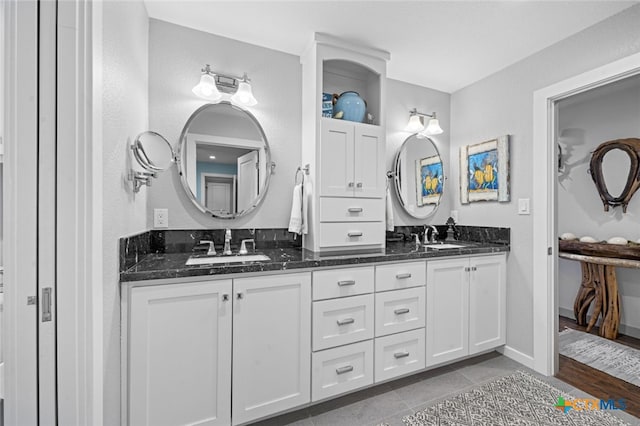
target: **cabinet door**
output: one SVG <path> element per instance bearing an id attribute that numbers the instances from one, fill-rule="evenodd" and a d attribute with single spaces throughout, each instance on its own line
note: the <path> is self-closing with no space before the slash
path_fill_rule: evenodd
<path id="1" fill-rule="evenodd" d="M 132 288 L 131 293 L 129 317 L 128 372 L 128 424 L 133 425 L 228 425 L 231 420 L 230 408 L 231 372 L 231 333 L 232 305 L 230 300 L 231 290 L 231 279 L 222 281 L 141 287 Z"/>
<path id="2" fill-rule="evenodd" d="M 320 196 L 344 196 L 352 197 L 355 185 L 354 176 L 354 124 L 331 119 L 331 120 L 322 120 L 320 148 L 320 171 L 319 169 Z"/>
<path id="3" fill-rule="evenodd" d="M 469 353 L 473 354 L 505 344 L 506 336 L 506 255 L 497 255 L 475 258 L 471 258 L 470 263 L 471 269 L 469 291 L 470 298 L 469 339 Z"/>
<path id="4" fill-rule="evenodd" d="M 386 175 L 383 169 L 385 164 L 384 158 L 385 152 L 385 146 L 383 142 L 382 130 L 378 127 L 372 126 L 356 126 L 354 138 L 354 171 L 355 189 L 354 196 L 366 198 L 382 198 L 384 193 Z"/>
<path id="5" fill-rule="evenodd" d="M 311 316 L 311 282 L 310 273 L 290 274 L 234 279 L 233 368 L 232 416 L 234 424 L 240 424 L 310 402 Z"/>
<path id="6" fill-rule="evenodd" d="M 426 350 L 426 365 L 430 366 L 459 358 L 468 354 L 468 309 L 469 305 L 468 292 L 468 258 L 455 259 L 432 261 L 427 262 L 427 289 Z"/>

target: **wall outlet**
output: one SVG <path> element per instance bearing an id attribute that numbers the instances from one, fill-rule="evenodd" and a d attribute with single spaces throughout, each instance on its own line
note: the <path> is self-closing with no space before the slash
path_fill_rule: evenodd
<path id="1" fill-rule="evenodd" d="M 526 198 L 522 199 L 518 199 L 518 214 L 521 215 L 529 215 L 530 213 L 530 200 L 529 198 Z"/>
<path id="2" fill-rule="evenodd" d="M 164 208 L 165 209 L 154 209 L 154 227 L 157 228 L 168 228 L 168 209 Z"/>

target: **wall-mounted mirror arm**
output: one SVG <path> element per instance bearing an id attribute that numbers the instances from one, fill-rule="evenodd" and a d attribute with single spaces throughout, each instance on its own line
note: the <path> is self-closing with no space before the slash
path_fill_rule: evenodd
<path id="1" fill-rule="evenodd" d="M 176 159 L 176 155 L 168 141 L 158 133 L 150 131 L 146 131 L 139 134 L 129 145 L 130 153 L 135 160 L 145 171 L 130 169 L 128 175 L 128 180 L 132 182 L 134 194 L 138 192 L 142 186 L 151 186 L 152 179 L 157 177 L 157 173 L 167 169 Z"/>

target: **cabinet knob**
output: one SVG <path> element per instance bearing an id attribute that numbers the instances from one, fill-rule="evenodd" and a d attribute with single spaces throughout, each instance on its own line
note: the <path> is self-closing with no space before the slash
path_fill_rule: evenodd
<path id="1" fill-rule="evenodd" d="M 349 182 L 348 185 L 349 188 L 353 188 L 354 186 L 354 182 Z"/>
<path id="2" fill-rule="evenodd" d="M 362 182 L 358 182 L 356 186 L 358 187 L 356 188 L 362 188 L 363 184 Z"/>
<path id="3" fill-rule="evenodd" d="M 229 295 L 227 294 L 223 294 L 222 297 L 222 301 L 226 302 L 227 301 L 229 300 Z"/>
<path id="4" fill-rule="evenodd" d="M 475 266 L 471 267 L 472 272 L 473 271 L 476 271 L 478 269 L 476 268 L 478 267 Z"/>
<path id="5" fill-rule="evenodd" d="M 238 300 L 240 300 L 244 298 L 244 294 L 242 292 L 238 292 L 236 296 Z"/>

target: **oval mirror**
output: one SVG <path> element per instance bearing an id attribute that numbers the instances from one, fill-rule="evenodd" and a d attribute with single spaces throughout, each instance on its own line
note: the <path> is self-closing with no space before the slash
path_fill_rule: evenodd
<path id="1" fill-rule="evenodd" d="M 185 125 L 180 138 L 179 169 L 183 186 L 191 201 L 202 211 L 218 218 L 236 218 L 247 214 L 259 205 L 267 191 L 271 172 L 271 163 L 269 146 L 263 130 L 256 118 L 249 112 L 228 102 L 221 102 L 216 104 L 206 104 L 194 112 Z"/>
<path id="2" fill-rule="evenodd" d="M 168 168 L 174 160 L 174 153 L 170 143 L 164 137 L 157 133 L 152 131 L 145 131 L 137 136 L 131 145 L 133 155 L 137 162 L 146 170 L 151 172 L 162 171 Z"/>
<path id="3" fill-rule="evenodd" d="M 405 140 L 399 149 L 394 159 L 394 179 L 396 191 L 400 204 L 406 212 L 413 217 L 420 219 L 424 219 L 434 214 L 440 203 L 444 188 L 445 179 L 442 160 L 436 147 L 431 139 L 418 136 L 414 134 Z"/>

